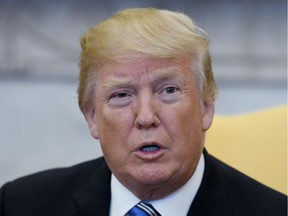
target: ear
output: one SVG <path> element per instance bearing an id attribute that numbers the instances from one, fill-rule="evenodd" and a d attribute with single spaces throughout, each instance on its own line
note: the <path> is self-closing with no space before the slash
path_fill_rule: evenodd
<path id="1" fill-rule="evenodd" d="M 204 107 L 202 121 L 202 131 L 207 131 L 210 127 L 212 124 L 214 116 L 215 106 L 215 98 L 213 97 L 214 98 L 210 98 L 206 101 L 204 101 Z"/>
<path id="2" fill-rule="evenodd" d="M 95 111 L 94 107 L 93 107 L 89 104 L 87 105 L 86 105 L 83 111 L 84 111 L 84 114 L 90 130 L 91 135 L 96 139 L 100 138 L 99 137 L 98 134 L 98 130 L 96 120 Z"/>

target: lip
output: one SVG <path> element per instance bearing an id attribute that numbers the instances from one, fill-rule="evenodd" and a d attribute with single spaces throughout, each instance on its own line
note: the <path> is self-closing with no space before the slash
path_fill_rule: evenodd
<path id="1" fill-rule="evenodd" d="M 145 142 L 140 145 L 135 151 L 136 156 L 141 159 L 144 160 L 148 161 L 152 161 L 157 159 L 161 157 L 164 153 L 165 149 L 162 145 L 157 142 L 153 142 L 152 141 L 148 142 Z M 150 151 L 144 151 L 143 148 L 146 147 L 151 147 L 153 146 L 158 146 L 159 148 L 160 149 L 153 150 L 153 148 L 150 148 Z"/>

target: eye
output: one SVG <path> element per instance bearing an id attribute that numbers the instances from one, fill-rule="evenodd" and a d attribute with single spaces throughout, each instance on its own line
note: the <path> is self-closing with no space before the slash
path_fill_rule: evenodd
<path id="1" fill-rule="evenodd" d="M 170 87 L 166 87 L 164 90 L 164 92 L 168 94 L 172 94 L 179 90 L 179 89 L 173 86 L 168 86 Z"/>
<path id="2" fill-rule="evenodd" d="M 158 94 L 159 99 L 164 102 L 167 103 L 171 103 L 175 102 L 179 100 L 181 96 L 181 91 L 178 85 L 166 85 L 162 87 L 160 92 Z"/>
<path id="3" fill-rule="evenodd" d="M 131 93 L 124 91 L 118 91 L 120 92 L 116 92 L 112 94 L 111 94 L 110 98 L 109 96 L 108 104 L 115 107 L 122 107 L 127 105 L 131 102 L 132 98 L 133 95 Z"/>
<path id="4" fill-rule="evenodd" d="M 172 86 L 168 85 L 170 86 L 165 86 L 163 87 L 161 92 L 160 93 L 160 94 L 170 96 L 168 95 L 172 95 L 178 92 L 179 92 L 180 88 L 179 90 L 179 87 L 175 86 Z"/>
<path id="5" fill-rule="evenodd" d="M 113 98 L 122 98 L 127 97 L 130 95 L 126 92 L 122 92 L 114 94 L 110 97 Z"/>

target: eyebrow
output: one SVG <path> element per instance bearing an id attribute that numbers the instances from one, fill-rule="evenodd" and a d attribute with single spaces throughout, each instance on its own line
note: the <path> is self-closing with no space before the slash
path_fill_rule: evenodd
<path id="1" fill-rule="evenodd" d="M 153 71 L 152 73 L 148 75 L 149 83 L 152 85 L 156 83 L 177 79 L 183 83 L 185 83 L 185 79 L 184 81 L 181 75 L 181 72 L 178 70 L 174 68 L 163 68 L 165 69 L 161 69 Z M 103 85 L 104 92 L 109 92 L 115 89 L 131 87 L 135 85 L 135 81 L 129 78 L 121 78 L 121 80 L 115 80 L 113 81 Z"/>
<path id="2" fill-rule="evenodd" d="M 133 81 L 128 78 L 129 79 L 117 80 L 113 82 L 110 82 L 106 84 L 103 85 L 104 92 L 108 92 L 118 88 L 126 88 L 133 85 Z"/>

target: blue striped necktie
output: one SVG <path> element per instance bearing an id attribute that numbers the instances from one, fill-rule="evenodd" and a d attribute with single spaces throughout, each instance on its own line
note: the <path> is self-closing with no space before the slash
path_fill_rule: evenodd
<path id="1" fill-rule="evenodd" d="M 156 211 L 152 205 L 147 203 L 141 202 L 140 202 L 136 205 L 125 214 L 125 216 L 161 216 L 159 212 Z"/>

